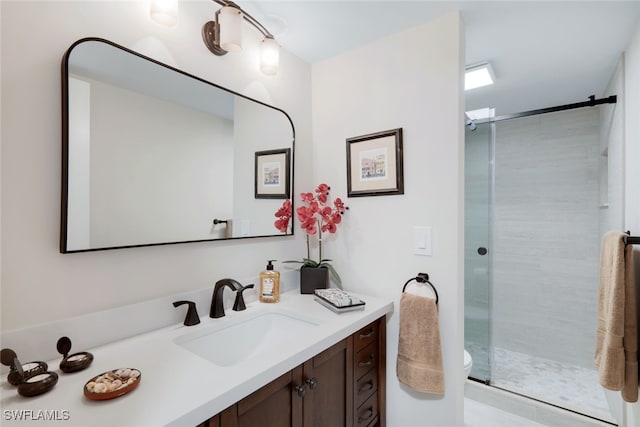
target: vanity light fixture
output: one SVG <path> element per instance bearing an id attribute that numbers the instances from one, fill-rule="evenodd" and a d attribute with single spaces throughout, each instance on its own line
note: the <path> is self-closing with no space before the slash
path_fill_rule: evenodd
<path id="1" fill-rule="evenodd" d="M 218 56 L 224 55 L 228 52 L 242 50 L 242 20 L 246 21 L 254 27 L 262 34 L 263 38 L 260 51 L 260 68 L 263 73 L 269 75 L 273 75 L 277 74 L 279 62 L 279 46 L 274 37 L 266 28 L 234 2 L 225 0 L 212 0 L 223 6 L 215 14 L 215 21 L 209 21 L 205 23 L 202 29 L 202 34 L 205 46 L 213 53 Z"/>
<path id="2" fill-rule="evenodd" d="M 476 64 L 465 67 L 465 90 L 468 90 L 493 84 L 495 80 L 495 77 L 491 66 L 487 61 L 482 63 Z"/>
<path id="3" fill-rule="evenodd" d="M 152 20 L 160 24 L 170 27 L 176 26 L 178 19 L 178 0 L 151 0 L 150 7 L 150 16 Z"/>
<path id="4" fill-rule="evenodd" d="M 267 75 L 276 75 L 279 67 L 279 51 L 280 47 L 271 33 L 258 21 L 232 1 L 224 0 L 211 0 L 222 6 L 215 13 L 214 20 L 206 22 L 202 28 L 202 35 L 205 46 L 215 55 L 222 56 L 229 52 L 237 52 L 242 50 L 242 35 L 243 31 L 242 24 L 243 20 L 249 23 L 262 34 L 263 38 L 260 49 L 260 70 Z M 155 22 L 167 26 L 174 26 L 178 19 L 178 0 L 151 0 L 150 7 L 150 16 Z"/>

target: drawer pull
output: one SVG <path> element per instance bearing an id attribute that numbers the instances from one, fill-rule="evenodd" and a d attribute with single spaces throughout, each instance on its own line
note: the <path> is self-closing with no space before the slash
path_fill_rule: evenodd
<path id="1" fill-rule="evenodd" d="M 374 414 L 372 409 L 367 409 L 363 416 L 359 416 L 358 421 L 358 423 L 361 423 L 368 420 L 372 418 L 373 414 Z"/>
<path id="2" fill-rule="evenodd" d="M 305 389 L 304 385 L 296 385 L 294 389 L 299 397 L 304 397 L 306 393 L 306 387 Z"/>
<path id="3" fill-rule="evenodd" d="M 368 360 L 364 361 L 360 361 L 358 365 L 359 367 L 363 367 L 371 365 L 373 362 L 375 357 L 373 353 L 372 352 L 369 356 Z"/>
<path id="4" fill-rule="evenodd" d="M 316 389 L 318 385 L 318 381 L 317 378 L 314 377 L 306 380 L 306 384 L 308 384 L 310 389 L 312 390 Z"/>
<path id="5" fill-rule="evenodd" d="M 363 386 L 358 390 L 358 394 L 360 395 L 369 391 L 372 389 L 373 389 L 373 382 L 374 381 L 370 380 L 363 384 Z"/>
<path id="6" fill-rule="evenodd" d="M 365 339 L 371 337 L 374 333 L 374 329 L 372 326 L 367 333 L 363 333 L 359 335 L 359 339 Z"/>

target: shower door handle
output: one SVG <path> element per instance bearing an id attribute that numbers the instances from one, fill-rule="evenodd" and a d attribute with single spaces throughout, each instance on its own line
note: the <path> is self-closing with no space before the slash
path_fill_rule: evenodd
<path id="1" fill-rule="evenodd" d="M 487 248 L 483 247 L 479 247 L 477 250 L 477 253 L 482 256 L 486 255 L 488 252 Z"/>

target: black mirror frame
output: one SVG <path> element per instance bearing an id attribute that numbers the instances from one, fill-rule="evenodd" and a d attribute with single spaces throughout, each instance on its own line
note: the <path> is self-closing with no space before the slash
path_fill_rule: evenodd
<path id="1" fill-rule="evenodd" d="M 61 77 L 62 103 L 61 107 L 62 125 L 62 143 L 61 194 L 60 239 L 59 249 L 61 254 L 71 253 L 155 246 L 190 243 L 224 241 L 230 240 L 251 239 L 269 237 L 284 237 L 294 235 L 293 215 L 291 219 L 291 234 L 278 234 L 254 236 L 176 241 L 127 245 L 98 248 L 92 248 L 73 250 L 67 249 L 68 193 L 69 149 L 69 109 L 68 84 L 69 57 L 75 47 L 82 43 L 92 41 L 105 43 L 128 53 L 185 76 L 228 92 L 237 96 L 283 113 L 290 123 L 292 131 L 290 172 L 291 176 L 288 182 L 290 193 L 294 195 L 294 174 L 295 164 L 294 160 L 295 144 L 295 127 L 291 118 L 285 111 L 281 109 L 241 94 L 146 56 L 111 41 L 97 37 L 85 37 L 74 42 L 63 55 L 61 66 Z M 294 209 L 292 200 L 292 211 Z"/>

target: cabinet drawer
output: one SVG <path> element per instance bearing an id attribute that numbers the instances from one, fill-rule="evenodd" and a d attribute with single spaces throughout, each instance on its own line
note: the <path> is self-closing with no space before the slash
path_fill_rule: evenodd
<path id="1" fill-rule="evenodd" d="M 378 409 L 377 394 L 372 395 L 362 406 L 357 409 L 355 420 L 355 426 L 367 426 L 377 417 L 378 413 Z"/>
<path id="2" fill-rule="evenodd" d="M 378 322 L 376 321 L 368 325 L 363 328 L 354 334 L 355 342 L 355 351 L 358 352 L 359 351 L 371 343 L 378 340 Z"/>
<path id="3" fill-rule="evenodd" d="M 355 363 L 355 378 L 359 379 L 370 370 L 377 367 L 378 361 L 378 344 L 379 343 L 375 342 L 364 348 L 356 354 Z"/>
<path id="4" fill-rule="evenodd" d="M 377 391 L 378 381 L 377 382 L 378 371 L 374 369 L 370 371 L 361 378 L 356 382 L 355 395 L 355 404 L 356 408 L 361 406 L 371 395 Z"/>

